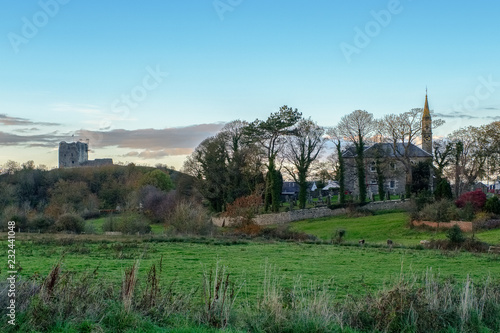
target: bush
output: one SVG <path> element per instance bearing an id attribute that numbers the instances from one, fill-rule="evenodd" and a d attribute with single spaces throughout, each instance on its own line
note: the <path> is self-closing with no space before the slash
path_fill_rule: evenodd
<path id="1" fill-rule="evenodd" d="M 342 243 L 344 236 L 345 238 L 346 230 L 342 229 L 336 229 L 332 236 L 332 243 L 334 242 L 338 244 Z"/>
<path id="2" fill-rule="evenodd" d="M 458 206 L 457 207 L 461 208 L 465 207 L 469 201 L 476 212 L 477 211 L 481 210 L 484 206 L 486 202 L 486 194 L 480 190 L 476 190 L 476 191 L 467 192 L 461 195 L 454 203 Z"/>
<path id="3" fill-rule="evenodd" d="M 140 192 L 140 199 L 143 204 L 143 209 L 145 214 L 154 222 L 158 223 L 163 222 L 167 219 L 169 215 L 173 210 L 176 204 L 176 194 L 173 190 L 167 193 L 153 186 L 149 185 L 142 188 Z"/>
<path id="4" fill-rule="evenodd" d="M 83 219 L 79 215 L 73 214 L 64 214 L 59 217 L 59 218 L 54 225 L 54 229 L 57 231 L 65 231 L 79 233 L 83 232 L 85 227 L 85 223 Z"/>
<path id="5" fill-rule="evenodd" d="M 142 215 L 135 213 L 128 213 L 117 217 L 110 215 L 107 220 L 103 223 L 102 227 L 103 231 L 116 231 L 121 232 L 127 234 L 133 234 L 138 233 L 142 234 L 149 233 L 151 230 L 148 219 Z"/>
<path id="6" fill-rule="evenodd" d="M 453 225 L 453 227 L 447 230 L 446 236 L 451 243 L 458 244 L 465 242 L 466 238 L 463 232 L 458 225 Z"/>
<path id="7" fill-rule="evenodd" d="M 232 203 L 227 205 L 226 211 L 222 215 L 227 217 L 236 218 L 241 217 L 242 226 L 253 224 L 253 219 L 257 213 L 259 208 L 262 203 L 262 197 L 259 195 L 254 194 L 245 196 L 238 198 Z"/>
<path id="8" fill-rule="evenodd" d="M 31 230 L 44 232 L 54 225 L 55 222 L 54 219 L 49 216 L 43 215 L 38 215 L 32 219 L 28 222 L 28 228 Z"/>
<path id="9" fill-rule="evenodd" d="M 448 222 L 452 220 L 459 219 L 458 210 L 451 200 L 440 200 L 426 206 L 416 214 L 420 220 L 423 220 L 439 222 Z"/>
<path id="10" fill-rule="evenodd" d="M 461 209 L 458 209 L 458 215 L 460 220 L 463 221 L 472 221 L 475 217 L 475 210 L 473 205 L 471 202 L 467 202 L 465 206 Z"/>
<path id="11" fill-rule="evenodd" d="M 442 178 L 438 183 L 436 187 L 436 189 L 434 193 L 435 197 L 436 200 L 447 199 L 452 199 L 453 196 L 450 184 L 449 183 L 445 178 Z"/>
<path id="12" fill-rule="evenodd" d="M 85 219 L 85 220 L 98 218 L 100 217 L 100 213 L 99 210 L 95 209 L 96 210 L 90 210 L 87 208 L 85 208 L 81 215 L 81 217 Z"/>
<path id="13" fill-rule="evenodd" d="M 495 214 L 500 214 L 500 200 L 498 196 L 493 196 L 487 200 L 484 207 L 487 212 Z"/>
<path id="14" fill-rule="evenodd" d="M 310 235 L 305 233 L 292 230 L 289 225 L 280 225 L 276 227 L 263 228 L 260 233 L 259 236 L 270 239 L 290 240 L 301 241 L 313 240 L 317 240 L 316 236 Z"/>
<path id="15" fill-rule="evenodd" d="M 211 233 L 213 229 L 213 225 L 210 217 L 206 209 L 199 204 L 189 201 L 182 201 L 177 203 L 177 204 L 167 220 L 167 223 L 173 227 L 177 232 L 185 234 L 191 234 L 206 235 Z"/>

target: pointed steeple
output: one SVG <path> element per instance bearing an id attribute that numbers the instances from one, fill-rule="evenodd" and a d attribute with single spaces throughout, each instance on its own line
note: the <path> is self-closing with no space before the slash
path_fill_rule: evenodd
<path id="1" fill-rule="evenodd" d="M 421 131 L 422 135 L 422 149 L 431 154 L 432 154 L 432 121 L 429 108 L 428 102 L 427 91 L 427 87 L 426 90 L 425 103 L 422 118 L 422 127 Z"/>
<path id="2" fill-rule="evenodd" d="M 426 87 L 426 91 L 425 102 L 424 109 L 423 118 L 425 117 L 429 117 L 430 119 L 430 112 L 428 102 L 427 92 L 427 88 Z"/>

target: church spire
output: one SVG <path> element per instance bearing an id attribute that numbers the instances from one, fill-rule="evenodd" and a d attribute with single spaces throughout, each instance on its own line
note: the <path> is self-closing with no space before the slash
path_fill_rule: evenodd
<path id="1" fill-rule="evenodd" d="M 432 121 L 429 108 L 428 101 L 427 93 L 427 89 L 426 87 L 426 92 L 424 109 L 422 117 L 422 127 L 421 131 L 422 135 L 422 149 L 427 152 L 431 154 L 432 154 Z"/>
<path id="2" fill-rule="evenodd" d="M 430 112 L 428 102 L 427 92 L 427 88 L 426 87 L 426 91 L 425 102 L 424 109 L 423 118 L 425 117 L 429 117 L 430 119 Z"/>

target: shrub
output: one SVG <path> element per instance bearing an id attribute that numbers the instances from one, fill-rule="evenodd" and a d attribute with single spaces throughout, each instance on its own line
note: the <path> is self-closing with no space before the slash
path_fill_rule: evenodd
<path id="1" fill-rule="evenodd" d="M 226 211 L 222 215 L 233 218 L 241 217 L 243 226 L 249 224 L 253 223 L 253 219 L 257 213 L 259 208 L 262 203 L 262 196 L 254 194 L 238 198 L 232 203 L 227 205 Z"/>
<path id="2" fill-rule="evenodd" d="M 338 244 L 342 243 L 344 236 L 345 238 L 346 230 L 342 229 L 336 229 L 332 236 L 332 243 L 334 242 Z"/>
<path id="3" fill-rule="evenodd" d="M 500 200 L 498 196 L 493 196 L 487 200 L 484 207 L 486 211 L 495 214 L 500 214 Z"/>
<path id="4" fill-rule="evenodd" d="M 426 205 L 417 215 L 420 220 L 425 220 L 439 222 L 448 222 L 451 220 L 458 219 L 458 211 L 456 207 L 451 200 L 441 200 L 435 202 L 431 204 Z"/>
<path id="5" fill-rule="evenodd" d="M 318 240 L 315 236 L 307 234 L 306 233 L 292 230 L 289 225 L 280 225 L 276 227 L 270 227 L 262 229 L 259 236 L 266 238 L 285 240 L 305 241 L 310 240 Z"/>
<path id="6" fill-rule="evenodd" d="M 154 222 L 163 222 L 167 219 L 169 215 L 173 210 L 176 204 L 176 195 L 174 191 L 170 191 L 169 193 L 164 192 L 153 186 L 149 185 L 142 188 L 140 192 L 140 199 L 143 204 L 143 209 L 145 214 Z"/>
<path id="7" fill-rule="evenodd" d="M 206 235 L 211 233 L 213 229 L 213 225 L 210 217 L 206 209 L 199 204 L 191 201 L 179 201 L 167 220 L 167 223 L 173 227 L 177 232 L 185 234 L 193 234 Z"/>
<path id="8" fill-rule="evenodd" d="M 477 211 L 481 210 L 484 206 L 486 202 L 486 194 L 480 190 L 476 190 L 476 191 L 467 192 L 461 195 L 454 203 L 458 206 L 456 207 L 462 208 L 466 206 L 469 202 L 471 203 L 475 211 Z"/>
<path id="9" fill-rule="evenodd" d="M 85 208 L 80 216 L 86 220 L 91 219 L 98 218 L 100 217 L 100 213 L 99 210 L 96 209 L 90 210 L 87 208 Z"/>
<path id="10" fill-rule="evenodd" d="M 151 230 L 148 219 L 142 215 L 135 213 L 127 213 L 117 217 L 110 215 L 106 221 L 104 222 L 102 227 L 103 231 L 116 231 L 128 234 L 133 234 L 138 233 L 142 234 L 150 232 Z"/>
<path id="11" fill-rule="evenodd" d="M 474 219 L 475 215 L 475 210 L 473 205 L 471 202 L 467 202 L 465 206 L 461 209 L 458 209 L 458 215 L 460 220 L 465 221 L 471 221 Z"/>
<path id="12" fill-rule="evenodd" d="M 438 183 L 436 187 L 436 189 L 434 193 L 435 197 L 436 200 L 447 199 L 452 199 L 453 196 L 450 184 L 449 183 L 445 178 L 442 178 Z"/>
<path id="13" fill-rule="evenodd" d="M 55 222 L 54 219 L 49 216 L 43 215 L 38 215 L 32 219 L 28 222 L 28 228 L 35 231 L 39 230 L 42 232 L 44 232 L 54 225 Z"/>
<path id="14" fill-rule="evenodd" d="M 454 225 L 446 232 L 446 236 L 451 243 L 458 244 L 463 243 L 466 239 L 466 238 L 463 232 L 458 225 Z"/>
<path id="15" fill-rule="evenodd" d="M 54 225 L 54 229 L 57 231 L 65 231 L 79 233 L 83 232 L 85 227 L 85 223 L 83 219 L 79 215 L 73 214 L 64 214 L 59 217 L 59 218 Z"/>

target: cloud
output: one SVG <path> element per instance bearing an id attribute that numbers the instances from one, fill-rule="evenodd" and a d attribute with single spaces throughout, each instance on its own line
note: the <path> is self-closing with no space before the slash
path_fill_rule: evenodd
<path id="1" fill-rule="evenodd" d="M 15 132 L 20 133 L 26 133 L 39 131 L 39 128 L 34 127 L 32 128 L 27 128 L 19 129 L 15 130 Z"/>
<path id="2" fill-rule="evenodd" d="M 500 116 L 477 116 L 468 114 L 460 113 L 456 112 L 458 113 L 451 113 L 447 114 L 439 113 L 435 113 L 434 116 L 442 118 L 461 119 L 484 119 L 491 120 L 495 121 L 500 120 Z"/>
<path id="3" fill-rule="evenodd" d="M 183 155 L 188 155 L 192 153 L 194 149 L 192 148 L 170 148 L 172 149 L 152 150 L 144 150 L 139 152 L 137 151 L 132 151 L 122 156 L 125 157 L 136 157 L 146 159 L 160 159 L 164 157 L 170 156 Z"/>
<path id="4" fill-rule="evenodd" d="M 214 124 L 201 124 L 184 127 L 180 127 L 160 129 L 143 129 L 131 130 L 117 129 L 109 131 L 96 131 L 80 130 L 74 135 L 84 139 L 89 139 L 92 147 L 96 148 L 113 147 L 156 151 L 168 149 L 193 148 L 206 138 L 212 136 L 218 132 L 224 125 L 223 123 L 216 123 Z"/>
<path id="5" fill-rule="evenodd" d="M 201 124 L 184 127 L 180 127 L 160 129 L 143 129 L 131 130 L 117 129 L 109 131 L 100 131 L 80 130 L 75 132 L 73 137 L 68 133 L 62 133 L 55 131 L 50 133 L 34 135 L 22 135 L 4 132 L 0 132 L 0 144 L 7 146 L 19 146 L 53 148 L 58 146 L 60 141 L 76 141 L 89 139 L 91 149 L 118 148 L 133 150 L 124 156 L 130 157 L 137 157 L 147 159 L 158 159 L 166 156 L 183 155 L 189 155 L 197 145 L 205 139 L 216 134 L 224 125 L 223 123 L 216 123 L 214 124 Z"/>
<path id="6" fill-rule="evenodd" d="M 59 123 L 41 122 L 34 122 L 28 119 L 24 118 L 15 117 L 11 117 L 5 114 L 0 114 L 0 124 L 2 124 L 8 126 L 29 126 L 33 125 L 50 126 L 57 126 L 61 125 Z"/>

